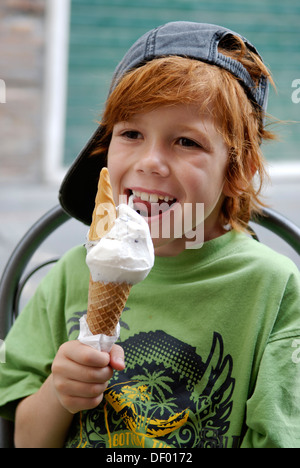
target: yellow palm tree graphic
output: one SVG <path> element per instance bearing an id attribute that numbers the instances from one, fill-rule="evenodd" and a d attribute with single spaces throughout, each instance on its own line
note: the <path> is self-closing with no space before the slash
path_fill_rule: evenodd
<path id="1" fill-rule="evenodd" d="M 143 435 L 151 438 L 162 437 L 174 431 L 185 424 L 189 415 L 188 408 L 181 412 L 173 413 L 173 409 L 176 405 L 173 398 L 165 399 L 165 392 L 173 393 L 167 382 L 172 382 L 172 378 L 162 375 L 163 371 L 157 371 L 151 374 L 147 370 L 144 375 L 133 376 L 138 382 L 133 381 L 130 386 L 125 382 L 118 393 L 113 387 L 107 392 L 105 397 L 107 401 L 122 418 L 128 430 L 133 432 L 138 435 Z M 155 417 L 155 413 L 159 412 L 161 416 L 166 410 L 171 415 L 166 419 L 162 419 Z M 141 385 L 141 381 L 146 383 Z"/>

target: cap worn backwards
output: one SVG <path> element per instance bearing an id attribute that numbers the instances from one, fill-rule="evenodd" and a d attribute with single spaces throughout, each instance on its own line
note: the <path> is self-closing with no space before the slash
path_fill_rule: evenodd
<path id="1" fill-rule="evenodd" d="M 116 69 L 112 81 L 111 92 L 126 72 L 143 64 L 157 57 L 174 55 L 185 56 L 216 65 L 227 70 L 237 77 L 244 88 L 253 101 L 264 110 L 266 109 L 267 99 L 268 81 L 266 77 L 262 76 L 258 87 L 254 82 L 245 67 L 239 61 L 224 55 L 218 51 L 219 42 L 226 36 L 239 36 L 247 46 L 261 58 L 254 46 L 245 38 L 239 34 L 223 27 L 211 24 L 187 22 L 186 21 L 168 23 L 150 31 L 145 34 L 136 41 L 126 54 Z"/>
<path id="2" fill-rule="evenodd" d="M 246 38 L 226 28 L 211 24 L 179 21 L 165 24 L 154 29 L 141 36 L 132 46 L 125 55 L 117 67 L 114 73 L 109 94 L 115 88 L 125 73 L 146 63 L 157 57 L 174 55 L 187 57 L 206 62 L 227 70 L 239 80 L 250 100 L 261 108 L 264 113 L 266 111 L 268 96 L 268 78 L 262 75 L 258 84 L 255 84 L 246 68 L 238 61 L 219 52 L 218 45 L 224 37 L 237 36 L 241 38 L 247 47 L 261 58 L 256 49 Z M 102 129 L 101 124 L 81 152 L 67 173 L 60 189 L 59 200 L 64 210 L 72 216 L 86 224 L 90 224 L 92 215 L 100 170 L 106 163 L 104 158 L 88 158 L 96 148 Z"/>

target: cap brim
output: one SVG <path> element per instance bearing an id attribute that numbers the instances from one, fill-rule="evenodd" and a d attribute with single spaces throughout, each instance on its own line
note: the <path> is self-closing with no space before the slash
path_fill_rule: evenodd
<path id="1" fill-rule="evenodd" d="M 59 201 L 63 209 L 71 216 L 85 224 L 90 225 L 92 220 L 92 214 L 94 209 L 99 177 L 101 169 L 106 166 L 106 159 L 105 155 L 92 155 L 96 149 L 103 130 L 101 126 L 99 126 L 87 144 L 80 153 L 68 171 L 61 185 L 59 192 Z"/>

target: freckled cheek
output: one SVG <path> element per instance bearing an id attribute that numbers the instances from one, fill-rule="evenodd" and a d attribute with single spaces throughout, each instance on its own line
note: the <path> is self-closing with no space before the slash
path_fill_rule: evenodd
<path id="1" fill-rule="evenodd" d="M 109 146 L 107 156 L 108 166 L 111 166 L 112 168 L 116 165 L 117 165 L 120 160 L 121 160 L 123 156 L 123 152 L 122 149 L 118 143 L 112 139 Z"/>
<path id="2" fill-rule="evenodd" d="M 107 157 L 107 166 L 109 171 L 111 183 L 113 191 L 115 202 L 119 201 L 119 195 L 123 195 L 122 190 L 122 183 L 124 176 L 129 170 L 128 163 L 129 165 L 129 160 L 122 152 L 118 152 L 116 146 L 112 146 L 114 147 L 110 147 Z"/>
<path id="3" fill-rule="evenodd" d="M 207 188 L 204 178 L 200 176 L 192 178 L 193 177 L 191 177 L 186 180 L 184 184 L 184 187 L 186 187 L 186 196 L 188 200 L 186 201 L 195 202 L 203 202 L 203 198 L 204 198 L 208 188 Z"/>
<path id="4" fill-rule="evenodd" d="M 108 155 L 107 162 L 107 166 L 109 171 L 111 184 L 112 186 L 115 202 L 119 195 L 119 186 L 121 178 L 121 173 L 122 165 L 117 163 L 117 158 L 113 156 L 112 157 Z"/>
<path id="5" fill-rule="evenodd" d="M 109 146 L 107 156 L 108 165 L 112 165 L 114 164 L 117 157 L 118 152 L 117 149 L 116 145 L 113 140 L 112 140 Z"/>
<path id="6" fill-rule="evenodd" d="M 117 168 L 121 169 L 120 170 L 129 164 L 131 152 L 118 143 L 112 141 L 109 147 L 107 156 L 108 166 L 109 172 L 110 170 L 114 170 Z"/>
<path id="7" fill-rule="evenodd" d="M 210 211 L 218 202 L 222 194 L 223 184 L 221 183 L 214 183 L 214 180 L 198 178 L 195 182 L 190 181 L 188 186 L 189 188 L 189 195 L 187 201 L 194 203 L 203 203 L 205 212 Z"/>

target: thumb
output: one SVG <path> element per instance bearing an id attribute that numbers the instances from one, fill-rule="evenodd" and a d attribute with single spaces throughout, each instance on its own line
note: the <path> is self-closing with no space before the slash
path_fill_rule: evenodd
<path id="1" fill-rule="evenodd" d="M 122 347 L 114 344 L 110 352 L 110 365 L 113 369 L 118 370 L 124 370 L 125 368 L 124 351 Z"/>

